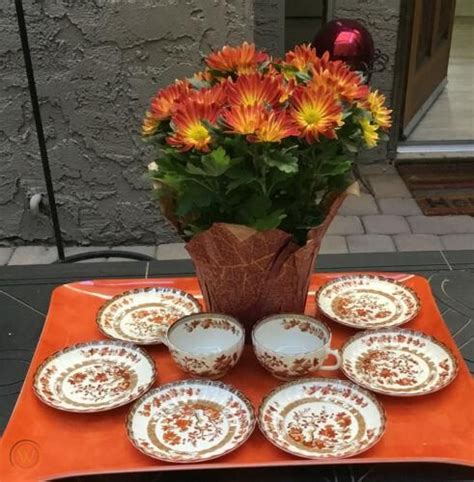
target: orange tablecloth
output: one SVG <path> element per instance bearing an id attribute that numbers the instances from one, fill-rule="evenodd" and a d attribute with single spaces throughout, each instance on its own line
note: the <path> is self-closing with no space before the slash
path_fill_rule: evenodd
<path id="1" fill-rule="evenodd" d="M 388 420 L 386 433 L 378 444 L 365 453 L 353 458 L 320 462 L 296 458 L 275 448 L 256 430 L 249 440 L 235 452 L 206 464 L 174 465 L 149 458 L 137 451 L 128 441 L 124 424 L 129 406 L 98 414 L 72 414 L 59 411 L 42 404 L 33 393 L 32 381 L 35 370 L 41 361 L 52 353 L 74 343 L 103 338 L 95 326 L 95 314 L 105 299 L 122 291 L 140 286 L 174 286 L 199 296 L 198 286 L 195 278 L 132 280 L 105 280 L 71 283 L 54 290 L 45 326 L 12 417 L 0 442 L 0 479 L 10 482 L 43 480 L 82 474 L 210 468 L 307 465 L 323 463 L 442 462 L 474 466 L 474 412 L 472 404 L 474 399 L 474 383 L 463 360 L 438 311 L 427 280 L 418 276 L 394 274 L 389 276 L 400 279 L 417 292 L 422 301 L 422 312 L 405 327 L 433 335 L 451 348 L 458 359 L 460 366 L 459 374 L 451 385 L 437 393 L 415 398 L 396 398 L 376 395 L 386 409 Z M 240 363 L 222 380 L 234 385 L 244 392 L 257 408 L 263 396 L 280 383 L 265 372 L 258 364 L 250 347 L 246 347 Z M 156 361 L 158 376 L 156 385 L 187 377 L 174 364 L 164 346 L 146 348 Z M 306 312 L 314 315 L 314 290 L 324 282 L 341 274 L 318 274 L 313 277 Z M 334 345 L 339 346 L 355 331 L 351 329 L 329 322 L 334 335 Z M 330 376 L 345 378 L 341 372 L 331 372 Z"/>

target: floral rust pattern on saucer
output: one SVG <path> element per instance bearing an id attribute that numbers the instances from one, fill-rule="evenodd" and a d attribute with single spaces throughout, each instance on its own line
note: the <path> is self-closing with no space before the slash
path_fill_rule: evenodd
<path id="1" fill-rule="evenodd" d="M 251 434 L 256 424 L 253 407 L 245 396 L 233 387 L 219 382 L 207 380 L 184 380 L 164 385 L 148 393 L 134 405 L 128 417 L 127 426 L 128 436 L 133 445 L 144 454 L 160 460 L 178 463 L 200 462 L 219 457 L 234 450 L 245 442 Z"/>
<path id="2" fill-rule="evenodd" d="M 341 350 L 343 359 L 342 368 L 347 377 L 356 383 L 378 393 L 395 396 L 415 396 L 427 394 L 439 390 L 452 382 L 458 372 L 458 365 L 454 354 L 444 345 L 435 339 L 423 333 L 409 330 L 397 329 L 385 329 L 383 330 L 369 331 L 358 334 L 348 340 Z"/>
<path id="3" fill-rule="evenodd" d="M 374 396 L 349 381 L 309 378 L 288 383 L 277 388 L 264 399 L 259 410 L 258 422 L 261 430 L 267 439 L 282 450 L 304 458 L 319 459 L 350 457 L 365 451 L 374 445 L 383 435 L 386 423 L 384 410 Z"/>
<path id="4" fill-rule="evenodd" d="M 156 378 L 156 372 L 153 360 L 141 349 L 127 343 L 112 341 L 95 341 L 71 346 L 52 355 L 43 362 L 36 371 L 33 388 L 36 394 L 43 402 L 57 409 L 74 412 L 100 412 L 121 406 L 138 398 L 150 388 Z"/>
<path id="5" fill-rule="evenodd" d="M 96 322 L 100 331 L 105 335 L 111 338 L 141 344 L 157 344 L 162 343 L 168 327 L 182 317 L 202 311 L 199 302 L 191 295 L 183 291 L 172 288 L 159 288 L 149 287 L 147 288 L 139 288 L 127 291 L 114 297 L 103 305 L 98 313 Z"/>
<path id="6" fill-rule="evenodd" d="M 334 321 L 359 329 L 371 329 L 398 326 L 408 322 L 416 316 L 420 309 L 420 302 L 416 293 L 406 286 L 396 281 L 378 276 L 370 275 L 349 275 L 330 281 L 321 287 L 316 294 L 316 303 L 322 313 Z"/>

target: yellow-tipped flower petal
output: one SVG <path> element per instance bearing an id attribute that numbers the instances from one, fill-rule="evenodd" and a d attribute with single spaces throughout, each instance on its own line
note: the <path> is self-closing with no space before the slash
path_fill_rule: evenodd
<path id="1" fill-rule="evenodd" d="M 149 136 L 153 135 L 157 131 L 159 123 L 159 120 L 154 117 L 153 116 L 150 111 L 146 111 L 145 117 L 143 121 L 141 131 L 143 136 Z"/>
<path id="2" fill-rule="evenodd" d="M 326 62 L 324 68 L 320 67 L 313 70 L 313 77 L 309 85 L 315 88 L 324 87 L 333 91 L 336 99 L 346 101 L 351 103 L 357 100 L 366 99 L 369 92 L 369 88 L 362 84 L 362 79 L 358 74 L 350 70 L 342 61 Z"/>
<path id="3" fill-rule="evenodd" d="M 378 130 L 379 126 L 376 124 L 372 124 L 367 118 L 363 118 L 358 121 L 361 126 L 365 143 L 368 148 L 372 148 L 376 146 L 378 142 L 379 138 Z"/>
<path id="4" fill-rule="evenodd" d="M 295 122 L 301 130 L 302 134 L 308 143 L 312 143 L 319 140 L 320 135 L 331 139 L 337 137 L 336 133 L 336 129 L 343 125 L 341 107 L 334 97 L 332 91 L 322 87 L 314 89 L 315 88 L 301 87 L 296 91 L 291 100 L 292 106 L 291 114 Z"/>
<path id="5" fill-rule="evenodd" d="M 177 82 L 159 91 L 152 101 L 150 109 L 150 115 L 154 118 L 161 121 L 170 117 L 176 111 L 179 101 L 188 95 L 190 90 L 189 85 L 186 81 L 177 81 Z"/>
<path id="6" fill-rule="evenodd" d="M 229 82 L 227 88 L 229 103 L 231 104 L 251 106 L 254 105 L 273 105 L 277 104 L 281 93 L 281 89 L 279 80 L 270 76 L 264 76 L 257 74 L 245 75 L 241 76 L 234 82 Z"/>
<path id="7" fill-rule="evenodd" d="M 249 74 L 257 71 L 258 65 L 264 62 L 269 58 L 267 54 L 256 49 L 255 45 L 245 42 L 241 45 L 236 47 L 226 46 L 219 51 L 211 54 L 206 58 L 205 62 L 209 68 L 221 72 L 226 73 Z"/>
<path id="8" fill-rule="evenodd" d="M 216 123 L 219 113 L 219 109 L 215 104 L 209 105 L 205 105 L 191 99 L 182 104 L 172 118 L 172 122 L 174 127 L 174 134 L 167 138 L 168 144 L 176 147 L 182 151 L 187 151 L 193 148 L 205 152 L 210 150 L 209 146 L 212 140 L 211 133 L 203 121 L 206 121 L 212 124 Z"/>
<path id="9" fill-rule="evenodd" d="M 279 142 L 283 139 L 290 136 L 299 136 L 299 130 L 289 115 L 283 111 L 270 111 L 272 112 L 265 111 L 264 115 L 259 126 L 254 135 L 250 135 L 246 138 L 251 142 Z"/>
<path id="10" fill-rule="evenodd" d="M 387 108 L 384 104 L 385 104 L 385 96 L 380 93 L 377 90 L 373 92 L 370 92 L 367 98 L 367 106 L 371 113 L 375 123 L 383 130 L 388 130 L 391 126 L 391 115 L 392 110 Z"/>
<path id="11" fill-rule="evenodd" d="M 309 72 L 312 67 L 316 66 L 319 62 L 319 58 L 317 57 L 316 50 L 309 44 L 301 44 L 303 45 L 298 45 L 292 50 L 288 51 L 285 56 L 283 63 L 282 63 L 284 67 L 289 67 L 295 69 L 299 72 Z"/>
<path id="12" fill-rule="evenodd" d="M 264 116 L 264 108 L 259 105 L 234 105 L 222 115 L 223 119 L 226 125 L 230 128 L 230 132 L 233 133 L 245 135 L 254 134 L 260 126 Z"/>
<path id="13" fill-rule="evenodd" d="M 221 83 L 209 88 L 205 88 L 198 90 L 191 90 L 187 99 L 191 99 L 201 104 L 209 105 L 214 103 L 218 105 L 223 105 L 226 101 L 227 96 L 226 89 L 226 83 Z"/>

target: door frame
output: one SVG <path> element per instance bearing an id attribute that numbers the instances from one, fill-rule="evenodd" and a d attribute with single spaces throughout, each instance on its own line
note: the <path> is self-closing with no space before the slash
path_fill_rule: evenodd
<path id="1" fill-rule="evenodd" d="M 392 101 L 392 126 L 387 148 L 389 158 L 392 159 L 396 158 L 398 142 L 403 141 L 403 123 L 405 100 L 405 95 L 408 77 L 409 59 L 408 51 L 410 47 L 412 27 L 414 18 L 414 2 L 411 0 L 401 0 L 400 5 L 400 16 L 397 39 L 396 57 L 394 67 L 394 75 Z"/>

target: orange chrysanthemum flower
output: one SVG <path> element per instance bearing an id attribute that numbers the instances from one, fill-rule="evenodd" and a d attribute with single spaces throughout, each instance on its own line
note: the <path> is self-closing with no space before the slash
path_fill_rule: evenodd
<path id="1" fill-rule="evenodd" d="M 352 102 L 356 100 L 362 100 L 366 98 L 369 92 L 369 88 L 362 84 L 362 79 L 358 74 L 352 71 L 342 62 L 338 61 L 334 62 L 328 62 L 324 69 L 314 69 L 313 73 L 313 77 L 309 85 L 317 88 L 323 86 L 333 91 L 336 98 L 343 101 Z"/>
<path id="2" fill-rule="evenodd" d="M 221 84 L 217 84 L 212 87 L 208 88 L 204 88 L 199 90 L 191 90 L 189 94 L 188 98 L 193 100 L 199 103 L 209 105 L 214 103 L 220 105 L 225 102 L 227 97 L 225 84 L 223 83 Z"/>
<path id="3" fill-rule="evenodd" d="M 208 105 L 203 104 L 190 99 L 181 105 L 172 118 L 174 134 L 167 138 L 168 144 L 176 147 L 182 151 L 187 151 L 193 148 L 205 152 L 209 151 L 209 145 L 212 139 L 210 131 L 203 121 L 206 121 L 212 124 L 216 123 L 219 113 L 219 109 L 216 104 Z"/>
<path id="4" fill-rule="evenodd" d="M 273 76 L 279 76 L 280 74 L 280 70 L 279 70 L 274 66 L 276 65 L 280 65 L 281 67 L 281 61 L 282 60 L 273 58 L 271 64 L 270 62 L 265 70 L 266 75 Z"/>
<path id="5" fill-rule="evenodd" d="M 210 54 L 205 60 L 208 67 L 221 72 L 230 73 L 247 74 L 256 72 L 259 63 L 265 62 L 269 58 L 267 54 L 256 49 L 255 45 L 245 42 L 241 45 L 236 47 L 224 46 L 220 51 Z"/>
<path id="6" fill-rule="evenodd" d="M 298 85 L 295 79 L 293 78 L 286 81 L 282 80 L 280 83 L 281 89 L 281 93 L 279 98 L 279 102 L 281 103 L 285 103 L 292 95 L 295 91 Z"/>
<path id="7" fill-rule="evenodd" d="M 330 60 L 330 55 L 328 51 L 325 51 L 323 55 L 322 56 L 317 58 L 317 62 L 314 65 L 313 71 L 319 72 L 323 70 L 327 69 L 328 65 L 332 64 L 334 62 Z"/>
<path id="8" fill-rule="evenodd" d="M 159 120 L 153 117 L 150 111 L 146 111 L 145 117 L 143 121 L 141 131 L 143 136 L 150 136 L 156 133 L 159 124 Z"/>
<path id="9" fill-rule="evenodd" d="M 279 81 L 276 77 L 264 76 L 256 73 L 254 74 L 241 76 L 234 82 L 229 82 L 227 90 L 229 102 L 231 104 L 252 106 L 253 105 L 277 105 L 281 92 L 281 86 Z"/>
<path id="10" fill-rule="evenodd" d="M 307 72 L 314 66 L 318 65 L 319 61 L 317 56 L 316 51 L 310 44 L 303 44 L 301 45 L 297 45 L 292 51 L 288 51 L 285 56 L 283 63 L 284 67 L 290 67 L 295 68 L 299 72 Z"/>
<path id="11" fill-rule="evenodd" d="M 383 130 L 388 130 L 391 126 L 391 115 L 392 110 L 387 108 L 384 104 L 385 104 L 385 96 L 377 91 L 369 93 L 366 103 L 371 113 L 375 123 Z"/>
<path id="12" fill-rule="evenodd" d="M 213 76 L 211 72 L 207 69 L 205 69 L 205 70 L 194 73 L 193 78 L 196 80 L 201 81 L 210 82 L 213 80 Z"/>
<path id="13" fill-rule="evenodd" d="M 321 87 L 317 88 L 301 88 L 296 91 L 291 100 L 293 106 L 291 111 L 293 118 L 300 129 L 307 142 L 311 143 L 318 140 L 320 135 L 324 136 L 331 139 L 337 137 L 336 133 L 336 129 L 343 125 L 341 107 L 334 97 L 332 92 L 325 88 Z"/>
<path id="14" fill-rule="evenodd" d="M 190 87 L 188 81 L 175 81 L 177 82 L 159 91 L 152 101 L 150 111 L 150 115 L 155 119 L 159 121 L 169 118 L 175 111 L 180 100 L 189 94 Z"/>
<path id="15" fill-rule="evenodd" d="M 230 109 L 223 114 L 222 117 L 226 125 L 231 129 L 230 132 L 245 135 L 254 134 L 259 127 L 264 117 L 265 111 L 261 105 L 233 105 Z"/>
<path id="16" fill-rule="evenodd" d="M 270 112 L 266 111 L 255 134 L 247 136 L 247 139 L 251 142 L 279 142 L 283 139 L 290 136 L 297 136 L 301 133 L 289 115 L 284 111 L 272 111 Z"/>

